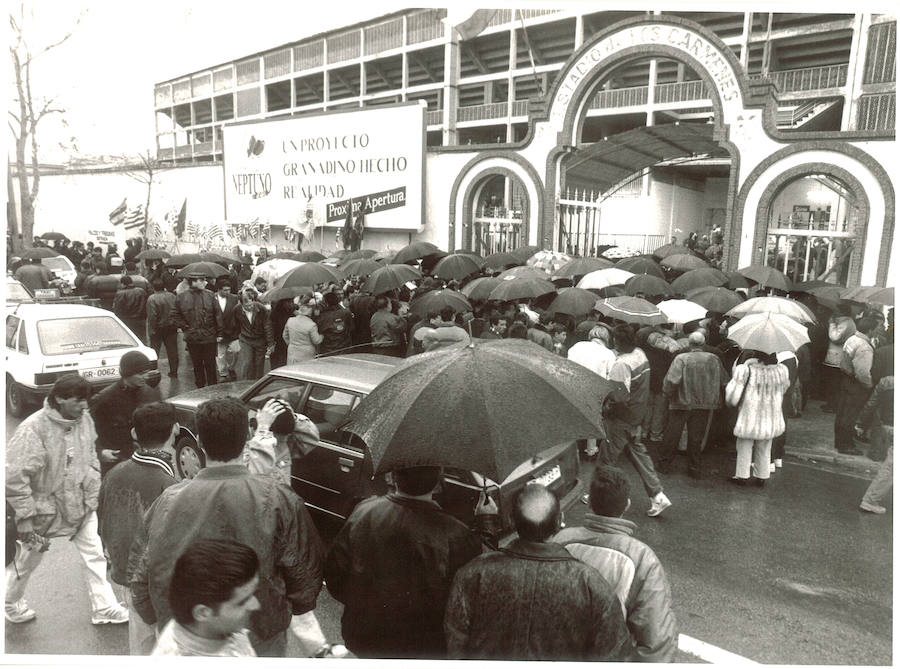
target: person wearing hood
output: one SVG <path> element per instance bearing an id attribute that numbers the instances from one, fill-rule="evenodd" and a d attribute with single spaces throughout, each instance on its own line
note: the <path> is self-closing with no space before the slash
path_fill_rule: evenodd
<path id="1" fill-rule="evenodd" d="M 96 434 L 93 420 L 86 409 L 91 390 L 88 381 L 74 373 L 61 376 L 54 384 L 42 408 L 21 423 L 6 446 L 6 497 L 16 514 L 16 525 L 20 540 L 15 561 L 6 567 L 5 617 L 11 623 L 24 623 L 36 618 L 36 612 L 29 607 L 24 597 L 28 582 L 49 548 L 51 538 L 69 537 L 84 561 L 93 625 L 128 623 L 128 610 L 119 603 L 107 578 L 107 563 L 98 531 L 97 509 L 100 484 L 99 465 L 94 448 Z"/>
<path id="2" fill-rule="evenodd" d="M 427 352 L 444 348 L 457 348 L 470 344 L 470 338 L 467 332 L 456 324 L 454 318 L 454 311 L 452 307 L 446 306 L 440 310 L 440 320 L 433 324 L 433 329 L 424 333 L 422 340 L 423 350 Z"/>

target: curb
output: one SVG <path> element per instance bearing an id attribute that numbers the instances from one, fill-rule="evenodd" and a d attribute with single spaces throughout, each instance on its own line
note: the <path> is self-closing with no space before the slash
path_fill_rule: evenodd
<path id="1" fill-rule="evenodd" d="M 869 479 L 873 479 L 881 463 L 870 460 L 865 456 L 846 455 L 831 451 L 787 447 L 785 455 L 791 458 L 812 464 L 838 468 L 841 472 L 849 472 Z"/>

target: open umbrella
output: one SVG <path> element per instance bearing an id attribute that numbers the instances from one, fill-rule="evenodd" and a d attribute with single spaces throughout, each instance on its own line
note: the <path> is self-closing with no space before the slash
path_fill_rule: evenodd
<path id="1" fill-rule="evenodd" d="M 70 240 L 67 236 L 61 233 L 53 231 L 49 231 L 51 232 L 46 232 L 38 236 L 38 238 L 53 241 Z"/>
<path id="2" fill-rule="evenodd" d="M 526 265 L 542 270 L 549 275 L 554 275 L 557 270 L 568 262 L 572 260 L 571 256 L 559 252 L 547 251 L 542 250 L 537 252 L 526 261 Z"/>
<path id="3" fill-rule="evenodd" d="M 893 287 L 859 286 L 859 287 L 843 289 L 840 293 L 841 299 L 868 304 L 879 304 L 892 306 L 894 303 L 894 291 Z"/>
<path id="4" fill-rule="evenodd" d="M 789 278 L 783 273 L 774 268 L 762 265 L 751 265 L 746 267 L 738 269 L 738 273 L 746 278 L 751 280 L 763 287 L 778 289 L 789 292 L 792 288 L 792 284 Z"/>
<path id="5" fill-rule="evenodd" d="M 305 262 L 319 262 L 326 259 L 326 256 L 322 253 L 310 250 L 299 252 L 298 260 Z"/>
<path id="6" fill-rule="evenodd" d="M 312 288 L 308 286 L 293 286 L 289 287 L 281 287 L 273 288 L 262 294 L 259 298 L 261 302 L 268 303 L 278 302 L 283 299 L 291 299 L 298 296 L 304 295 L 312 297 L 314 292 Z"/>
<path id="7" fill-rule="evenodd" d="M 498 278 L 506 280 L 508 277 L 521 278 L 540 279 L 545 280 L 549 279 L 548 274 L 544 271 L 535 267 L 525 266 L 517 266 L 503 271 L 498 276 Z"/>
<path id="8" fill-rule="evenodd" d="M 204 260 L 199 253 L 185 253 L 174 255 L 166 259 L 165 264 L 168 267 L 180 268 L 192 263 L 199 262 L 203 262 Z"/>
<path id="9" fill-rule="evenodd" d="M 420 354 L 404 362 L 353 409 L 347 429 L 361 437 L 371 452 L 375 474 L 413 466 L 444 466 L 477 472 L 495 481 L 502 481 L 522 463 L 549 446 L 573 439 L 605 436 L 602 410 L 605 397 L 619 386 L 570 361 L 524 340 L 499 340 Z M 525 389 L 529 392 L 497 392 L 497 388 Z"/>
<path id="10" fill-rule="evenodd" d="M 290 271 L 304 265 L 300 261 L 283 258 L 274 258 L 261 263 L 254 267 L 251 276 L 251 281 L 255 281 L 259 277 L 264 278 L 270 286 L 275 284 L 278 279 L 285 275 Z M 313 285 L 311 284 L 302 284 L 305 285 Z"/>
<path id="11" fill-rule="evenodd" d="M 201 261 L 229 264 L 241 264 L 241 260 L 233 255 L 227 253 L 207 252 L 199 253 Z"/>
<path id="12" fill-rule="evenodd" d="M 557 292 L 556 286 L 546 279 L 507 277 L 490 293 L 489 299 L 499 301 L 511 301 L 521 299 L 531 299 Z"/>
<path id="13" fill-rule="evenodd" d="M 658 264 L 648 257 L 638 256 L 637 257 L 625 258 L 617 262 L 615 266 L 620 269 L 630 272 L 637 275 L 642 274 L 648 274 L 663 279 L 665 278 L 663 271 Z"/>
<path id="14" fill-rule="evenodd" d="M 749 314 L 766 312 L 785 316 L 801 323 L 815 323 L 817 319 L 809 308 L 797 301 L 785 298 L 771 296 L 773 297 L 756 297 L 747 300 L 729 310 L 726 315 L 740 318 Z"/>
<path id="15" fill-rule="evenodd" d="M 340 256 L 341 262 L 339 265 L 351 260 L 360 259 L 371 259 L 378 254 L 378 251 L 373 249 L 363 249 L 351 252 L 344 252 L 344 256 Z M 335 252 L 332 256 L 338 256 Z"/>
<path id="16" fill-rule="evenodd" d="M 143 260 L 151 260 L 166 259 L 170 257 L 170 253 L 162 249 L 147 249 L 137 254 L 136 259 Z"/>
<path id="17" fill-rule="evenodd" d="M 598 297 L 602 298 L 619 297 L 628 295 L 624 285 L 612 285 L 597 289 L 588 289 L 590 292 L 595 293 Z"/>
<path id="18" fill-rule="evenodd" d="M 557 296 L 548 307 L 547 311 L 553 314 L 560 313 L 570 315 L 577 318 L 589 314 L 593 309 L 597 299 L 595 294 L 587 290 L 574 287 L 568 287 L 560 290 Z"/>
<path id="19" fill-rule="evenodd" d="M 467 249 L 459 248 L 461 249 L 456 249 L 451 252 L 454 254 L 458 254 L 469 255 L 475 258 L 480 262 L 483 262 L 483 257 L 475 251 Z"/>
<path id="20" fill-rule="evenodd" d="M 441 259 L 435 266 L 432 271 L 432 275 L 439 278 L 447 280 L 462 280 L 471 275 L 480 271 L 481 266 L 478 260 L 473 256 L 462 254 L 450 254 Z"/>
<path id="21" fill-rule="evenodd" d="M 229 274 L 227 269 L 216 263 L 204 261 L 192 263 L 185 266 L 176 273 L 177 278 L 185 278 L 192 274 L 201 274 L 207 277 L 215 278 L 221 276 L 225 276 Z"/>
<path id="22" fill-rule="evenodd" d="M 439 248 L 430 242 L 418 241 L 410 244 L 400 249 L 392 259 L 392 264 L 403 264 L 412 262 L 433 254 L 440 252 Z"/>
<path id="23" fill-rule="evenodd" d="M 795 351 L 805 343 L 810 342 L 806 328 L 789 317 L 779 314 L 767 312 L 746 315 L 728 329 L 728 338 L 735 342 L 744 349 L 751 349 L 771 354 L 786 351 Z"/>
<path id="24" fill-rule="evenodd" d="M 538 252 L 542 250 L 540 246 L 532 245 L 521 247 L 509 252 L 512 255 L 517 259 L 518 264 L 525 264 L 528 259 Z"/>
<path id="25" fill-rule="evenodd" d="M 511 253 L 500 252 L 485 256 L 483 264 L 484 268 L 490 271 L 498 271 L 519 265 L 524 265 L 525 261 L 520 259 Z"/>
<path id="26" fill-rule="evenodd" d="M 439 311 L 443 308 L 448 306 L 458 313 L 463 313 L 472 310 L 471 304 L 462 293 L 452 290 L 444 289 L 430 291 L 412 300 L 409 304 L 409 311 L 426 319 L 429 312 Z"/>
<path id="27" fill-rule="evenodd" d="M 19 256 L 21 259 L 38 260 L 45 258 L 57 257 L 61 254 L 56 250 L 45 247 L 34 247 L 30 248 L 25 248 Z"/>
<path id="28" fill-rule="evenodd" d="M 600 299 L 596 303 L 594 308 L 605 316 L 629 323 L 641 325 L 659 325 L 667 322 L 667 317 L 653 304 L 641 298 L 626 296 Z"/>
<path id="29" fill-rule="evenodd" d="M 809 281 L 795 282 L 792 287 L 793 292 L 806 292 L 811 294 L 810 290 L 814 288 L 836 288 L 843 291 L 843 287 L 833 283 L 824 281 L 822 280 L 814 279 Z"/>
<path id="30" fill-rule="evenodd" d="M 326 283 L 333 282 L 338 284 L 342 284 L 345 278 L 344 274 L 334 267 L 319 263 L 305 263 L 289 271 L 278 279 L 275 284 L 275 287 L 310 286 L 314 286 L 321 283 Z"/>
<path id="31" fill-rule="evenodd" d="M 612 260 L 615 260 L 633 257 L 640 256 L 640 252 L 634 249 L 623 247 L 613 246 L 601 252 L 602 256 Z"/>
<path id="32" fill-rule="evenodd" d="M 743 289 L 749 290 L 749 281 L 742 275 L 737 272 L 731 271 L 733 272 L 726 272 L 728 279 L 728 283 L 726 287 L 732 290 Z"/>
<path id="33" fill-rule="evenodd" d="M 402 264 L 388 264 L 380 268 L 371 274 L 367 279 L 363 287 L 364 290 L 374 295 L 382 294 L 398 288 L 410 281 L 420 280 L 422 276 L 421 272 L 417 269 L 408 265 Z"/>
<path id="34" fill-rule="evenodd" d="M 673 294 L 673 290 L 667 282 L 661 278 L 650 274 L 636 274 L 628 279 L 624 284 L 626 295 L 633 296 L 639 293 L 652 297 L 657 296 L 668 296 Z"/>
<path id="35" fill-rule="evenodd" d="M 664 313 L 669 323 L 680 325 L 692 321 L 701 319 L 705 317 L 707 309 L 700 305 L 689 300 L 677 299 L 660 301 L 657 305 L 657 308 Z"/>
<path id="36" fill-rule="evenodd" d="M 300 257 L 300 253 L 296 251 L 279 251 L 272 256 L 273 259 L 287 259 L 294 260 L 300 262 L 304 262 Z"/>
<path id="37" fill-rule="evenodd" d="M 708 262 L 692 254 L 684 253 L 682 254 L 672 254 L 665 257 L 661 262 L 661 266 L 671 270 L 684 272 L 697 269 L 709 267 Z"/>
<path id="38" fill-rule="evenodd" d="M 358 258 L 343 263 L 337 267 L 347 276 L 367 277 L 384 265 L 371 260 L 362 258 Z"/>
<path id="39" fill-rule="evenodd" d="M 688 248 L 679 244 L 667 244 L 659 247 L 652 252 L 652 255 L 659 259 L 663 259 L 671 255 L 686 254 L 690 252 Z"/>
<path id="40" fill-rule="evenodd" d="M 592 272 L 586 275 L 578 282 L 577 287 L 588 289 L 598 289 L 613 285 L 621 285 L 635 274 L 613 267 Z"/>
<path id="41" fill-rule="evenodd" d="M 488 300 L 493 289 L 497 287 L 503 280 L 496 277 L 480 277 L 469 282 L 461 288 L 461 293 L 471 300 Z"/>
<path id="42" fill-rule="evenodd" d="M 686 297 L 691 301 L 702 306 L 709 311 L 721 314 L 724 314 L 734 307 L 742 303 L 744 299 L 741 295 L 733 291 L 723 287 L 701 287 L 687 292 Z"/>
<path id="43" fill-rule="evenodd" d="M 672 288 L 675 293 L 686 294 L 691 290 L 698 288 L 725 286 L 728 282 L 728 276 L 719 270 L 711 267 L 706 267 L 688 271 L 673 280 L 671 283 Z"/>
<path id="44" fill-rule="evenodd" d="M 397 251 L 393 249 L 388 248 L 380 251 L 370 258 L 371 259 L 378 262 L 382 262 L 382 264 L 390 264 L 397 253 Z"/>
<path id="45" fill-rule="evenodd" d="M 605 258 L 581 257 L 572 259 L 551 273 L 554 278 L 571 278 L 583 276 L 597 270 L 610 268 L 613 267 L 613 262 Z"/>

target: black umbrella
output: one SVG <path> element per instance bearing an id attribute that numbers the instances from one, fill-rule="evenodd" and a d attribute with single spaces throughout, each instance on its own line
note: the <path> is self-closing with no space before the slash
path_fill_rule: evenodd
<path id="1" fill-rule="evenodd" d="M 166 259 L 170 257 L 170 253 L 162 249 L 148 249 L 141 252 L 136 256 L 136 259 L 143 260 L 151 260 Z"/>
<path id="2" fill-rule="evenodd" d="M 704 307 L 709 311 L 717 313 L 724 314 L 744 301 L 743 297 L 732 290 L 722 287 L 707 287 L 694 288 L 686 293 L 686 297 L 691 301 Z"/>
<path id="3" fill-rule="evenodd" d="M 613 262 L 605 258 L 579 257 L 571 260 L 560 267 L 555 271 L 551 273 L 553 277 L 565 278 L 571 278 L 583 276 L 593 271 L 601 269 L 605 269 L 614 266 Z"/>
<path id="4" fill-rule="evenodd" d="M 717 269 L 710 267 L 706 267 L 688 271 L 675 279 L 671 282 L 671 286 L 674 292 L 684 294 L 691 290 L 698 288 L 724 286 L 728 284 L 729 278 L 725 273 Z"/>
<path id="5" fill-rule="evenodd" d="M 188 264 L 175 274 L 180 278 L 185 278 L 193 274 L 201 274 L 206 277 L 217 278 L 215 277 L 228 275 L 228 271 L 217 263 L 205 261 L 201 261 Z"/>
<path id="6" fill-rule="evenodd" d="M 661 279 L 665 278 L 664 274 L 658 263 L 649 258 L 642 256 L 636 256 L 638 257 L 624 258 L 618 261 L 615 266 L 620 269 L 625 270 L 637 275 L 642 274 L 652 275 Z"/>
<path id="7" fill-rule="evenodd" d="M 556 292 L 556 287 L 549 281 L 545 279 L 518 278 L 512 277 L 503 280 L 491 293 L 488 299 L 499 301 L 511 301 L 521 299 L 530 299 Z"/>
<path id="8" fill-rule="evenodd" d="M 433 270 L 432 275 L 438 278 L 449 280 L 462 280 L 471 275 L 480 271 L 481 267 L 479 262 L 475 257 L 464 254 L 450 254 L 438 261 Z"/>
<path id="9" fill-rule="evenodd" d="M 417 260 L 436 253 L 440 252 L 440 248 L 429 242 L 418 241 L 410 244 L 404 247 L 398 251 L 392 260 L 392 264 L 403 264 Z"/>
<path id="10" fill-rule="evenodd" d="M 480 277 L 469 282 L 461 288 L 461 293 L 471 300 L 489 300 L 490 294 L 503 280 L 496 277 Z"/>
<path id="11" fill-rule="evenodd" d="M 294 251 L 280 251 L 274 254 L 273 259 L 287 259 L 299 261 L 303 261 L 300 257 L 301 253 Z"/>
<path id="12" fill-rule="evenodd" d="M 485 256 L 483 264 L 484 268 L 490 271 L 499 271 L 507 268 L 525 264 L 525 260 L 521 260 L 511 253 L 500 252 Z"/>
<path id="13" fill-rule="evenodd" d="M 53 241 L 69 240 L 69 238 L 63 234 L 55 231 L 51 231 L 38 236 L 38 238 Z"/>
<path id="14" fill-rule="evenodd" d="M 176 268 L 183 267 L 192 263 L 203 262 L 204 258 L 198 253 L 186 253 L 182 254 L 176 254 L 166 259 L 165 264 L 168 267 L 174 267 Z"/>
<path id="15" fill-rule="evenodd" d="M 328 283 L 333 282 L 341 285 L 345 279 L 344 274 L 336 268 L 324 264 L 316 263 L 306 263 L 289 271 L 275 282 L 275 287 L 312 286 L 323 283 Z"/>
<path id="16" fill-rule="evenodd" d="M 619 386 L 602 378 L 578 364 L 558 356 L 527 340 L 498 340 L 421 354 L 404 362 L 353 409 L 347 429 L 361 437 L 371 453 L 376 474 L 413 466 L 444 466 L 477 472 L 495 481 L 502 481 L 520 464 L 551 445 L 578 438 L 605 437 L 602 410 L 606 396 Z M 512 392 L 497 392 L 498 386 Z"/>
<path id="17" fill-rule="evenodd" d="M 672 287 L 663 279 L 651 274 L 638 274 L 626 280 L 624 285 L 626 294 L 632 296 L 642 293 L 647 296 L 669 296 L 674 294 Z"/>
<path id="18" fill-rule="evenodd" d="M 314 251 L 308 250 L 299 253 L 296 259 L 303 262 L 318 262 L 326 259 L 326 256 L 321 253 Z"/>
<path id="19" fill-rule="evenodd" d="M 548 307 L 546 310 L 553 314 L 561 313 L 577 317 L 584 316 L 588 314 L 592 311 L 597 300 L 597 296 L 593 293 L 587 290 L 574 287 L 570 287 L 561 289 L 558 295 Z"/>
<path id="20" fill-rule="evenodd" d="M 344 252 L 344 256 L 338 256 L 338 253 L 333 254 L 334 257 L 340 257 L 341 261 L 339 267 L 346 262 L 357 259 L 371 259 L 378 254 L 378 251 L 371 249 L 363 249 L 351 252 Z"/>
<path id="21" fill-rule="evenodd" d="M 538 252 L 542 250 L 541 246 L 531 245 L 521 247 L 510 252 L 513 256 L 517 258 L 521 265 L 523 264 L 530 258 Z"/>
<path id="22" fill-rule="evenodd" d="M 531 266 L 517 266 L 503 271 L 497 277 L 501 279 L 516 278 L 541 279 L 545 280 L 549 279 L 549 275 L 544 270 Z"/>
<path id="23" fill-rule="evenodd" d="M 34 260 L 39 260 L 45 258 L 57 257 L 61 254 L 56 250 L 45 247 L 31 247 L 23 250 L 19 257 L 23 259 Z"/>
<path id="24" fill-rule="evenodd" d="M 233 255 L 226 253 L 208 252 L 204 252 L 199 254 L 202 261 L 229 264 L 241 264 L 241 260 Z"/>
<path id="25" fill-rule="evenodd" d="M 462 313 L 472 310 L 471 304 L 462 293 L 452 290 L 444 289 L 430 291 L 412 300 L 409 304 L 410 312 L 417 314 L 424 318 L 427 318 L 428 313 L 438 311 L 447 306 L 453 308 L 455 312 Z"/>
<path id="26" fill-rule="evenodd" d="M 691 251 L 686 247 L 679 244 L 666 244 L 655 249 L 651 254 L 657 258 L 664 259 L 670 255 L 683 254 L 689 253 Z"/>
<path id="27" fill-rule="evenodd" d="M 272 303 L 277 302 L 283 299 L 291 299 L 298 296 L 304 295 L 309 297 L 313 297 L 313 289 L 308 286 L 292 286 L 288 287 L 273 288 L 263 293 L 259 298 L 261 302 Z"/>
<path id="28" fill-rule="evenodd" d="M 384 266 L 372 260 L 363 258 L 358 258 L 343 263 L 338 267 L 346 276 L 351 276 L 366 277 L 370 275 L 375 271 Z"/>
<path id="29" fill-rule="evenodd" d="M 685 272 L 691 270 L 709 267 L 709 263 L 693 254 L 689 253 L 673 254 L 668 255 L 659 263 L 664 267 L 672 270 Z"/>
<path id="30" fill-rule="evenodd" d="M 381 267 L 372 273 L 367 279 L 363 287 L 364 290 L 374 295 L 382 294 L 399 288 L 409 281 L 421 280 L 422 276 L 421 272 L 417 269 L 408 265 L 402 264 L 390 264 Z"/>
<path id="31" fill-rule="evenodd" d="M 790 291 L 793 287 L 790 279 L 783 273 L 770 266 L 754 264 L 737 270 L 739 274 L 748 279 L 763 287 L 778 289 L 785 291 Z"/>

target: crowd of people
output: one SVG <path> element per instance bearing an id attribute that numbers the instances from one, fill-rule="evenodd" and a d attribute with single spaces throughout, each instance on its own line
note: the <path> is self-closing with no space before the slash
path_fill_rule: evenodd
<path id="1" fill-rule="evenodd" d="M 430 291 L 461 286 L 432 277 L 374 296 L 358 280 L 312 286 L 308 292 L 270 303 L 259 300 L 272 286 L 253 281 L 249 262 L 214 280 L 200 272 L 172 282 L 164 265 L 144 266 L 153 289 L 140 316 L 153 348 L 165 345 L 172 377 L 178 375 L 177 331 L 181 329 L 198 388 L 233 378 L 258 379 L 265 370 L 318 356 L 368 351 L 402 358 L 482 340 L 527 339 L 616 383 L 604 410 L 606 439 L 581 442 L 582 457 L 595 462 L 584 526 L 564 528 L 558 499 L 541 485 L 526 486 L 509 509 L 517 538 L 499 551 L 495 501 L 482 492 L 471 528 L 443 511 L 435 499 L 443 474 L 437 466 L 394 471 L 390 493 L 359 502 L 327 550 L 303 502 L 289 486 L 290 459 L 308 454 L 319 442 L 315 425 L 282 402 L 270 401 L 258 411 L 252 430 L 247 407 L 234 398 L 209 399 L 197 409 L 197 433 L 208 462 L 194 479 L 176 484 L 172 463 L 178 427 L 174 411 L 146 381 L 151 364 L 139 351 L 122 356 L 120 381 L 92 397 L 88 383 L 74 374 L 58 379 L 42 409 L 22 422 L 7 447 L 7 495 L 21 542 L 7 569 L 6 620 L 22 624 L 37 616 L 24 599 L 26 585 L 53 537 L 71 537 L 85 561 L 94 623 L 128 623 L 132 654 L 284 656 L 290 629 L 309 657 L 340 657 L 346 650 L 327 641 L 314 614 L 322 583 L 343 606 L 342 635 L 347 648 L 358 657 L 672 661 L 678 636 L 667 575 L 652 549 L 634 537 L 635 524 L 622 517 L 632 504 L 626 480 L 616 466 L 623 452 L 637 471 L 650 504 L 646 515 L 656 518 L 671 506 L 659 476 L 672 474 L 685 427 L 688 475 L 702 478 L 704 453 L 719 447 L 737 451 L 733 484 L 762 486 L 783 463 L 787 421 L 818 395 L 835 414 L 835 449 L 852 454 L 865 439 L 882 445 L 887 454 L 859 509 L 878 514 L 892 477 L 893 314 L 842 303 L 833 312 L 813 302 L 818 319 L 808 327 L 810 342 L 793 351 L 743 350 L 728 338 L 730 322 L 721 312 L 678 326 L 639 326 L 591 313 L 580 319 L 549 311 L 543 299 L 500 303 L 473 301 L 471 310 L 409 308 Z M 123 266 L 119 304 L 131 303 L 128 261 Z M 125 603 L 118 602 L 109 580 L 125 591 Z"/>

